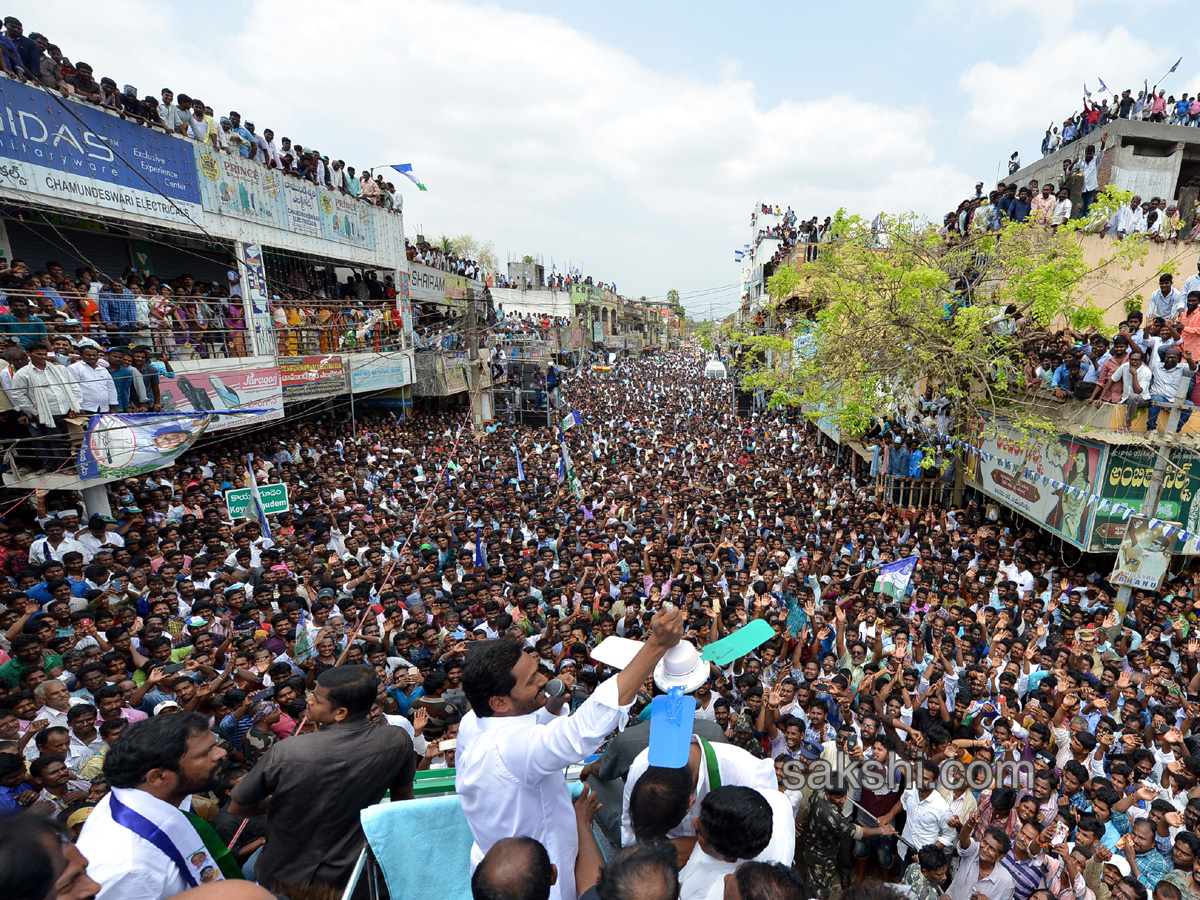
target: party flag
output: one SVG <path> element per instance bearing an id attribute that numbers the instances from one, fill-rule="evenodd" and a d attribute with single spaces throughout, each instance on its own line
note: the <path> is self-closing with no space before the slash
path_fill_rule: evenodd
<path id="1" fill-rule="evenodd" d="M 568 447 L 561 429 L 560 432 L 560 450 L 567 483 L 572 491 L 581 499 L 584 495 L 582 485 L 577 476 L 570 457 Z"/>
<path id="2" fill-rule="evenodd" d="M 1168 74 L 1175 72 L 1178 66 L 1182 60 L 1181 56 L 1174 65 L 1169 70 Z"/>
<path id="3" fill-rule="evenodd" d="M 883 565 L 875 586 L 875 592 L 884 594 L 894 598 L 902 597 L 907 589 L 914 568 L 918 558 L 916 555 Z"/>
<path id="4" fill-rule="evenodd" d="M 1102 79 L 1098 79 L 1099 85 L 1101 91 L 1107 93 L 1109 89 L 1106 86 Z"/>
<path id="5" fill-rule="evenodd" d="M 577 411 L 572 411 L 563 418 L 561 425 L 561 430 L 564 431 L 568 430 L 573 427 L 581 424 L 582 419 L 581 414 Z"/>
<path id="6" fill-rule="evenodd" d="M 418 187 L 419 191 L 427 191 L 426 185 L 420 181 L 413 172 L 413 168 L 411 164 L 399 164 L 390 166 L 402 174 Z"/>
<path id="7" fill-rule="evenodd" d="M 271 529 L 264 510 L 258 485 L 252 467 L 248 467 L 247 471 L 249 479 L 250 495 L 249 508 L 246 513 L 253 515 L 258 520 L 264 537 L 271 541 Z"/>
<path id="8" fill-rule="evenodd" d="M 519 451 L 516 445 L 512 445 L 512 449 L 515 455 L 518 481 L 522 482 L 525 481 L 525 477 Z"/>
<path id="9" fill-rule="evenodd" d="M 314 656 L 316 652 L 309 635 L 306 620 L 306 613 L 302 609 L 300 619 L 296 628 L 296 639 L 294 649 L 294 659 L 297 664 L 301 663 Z"/>
<path id="10" fill-rule="evenodd" d="M 481 528 L 477 528 L 477 532 L 475 545 L 474 564 L 477 568 L 486 566 L 486 562 L 481 532 Z"/>

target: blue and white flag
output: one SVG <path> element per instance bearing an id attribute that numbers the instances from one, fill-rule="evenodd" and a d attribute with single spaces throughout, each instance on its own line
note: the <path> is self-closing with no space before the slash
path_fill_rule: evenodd
<path id="1" fill-rule="evenodd" d="M 512 445 L 512 449 L 515 455 L 517 471 L 517 478 L 519 482 L 525 481 L 525 477 L 519 451 L 516 445 Z"/>
<path id="2" fill-rule="evenodd" d="M 561 429 L 560 431 L 560 446 L 562 470 L 565 475 L 565 480 L 569 487 L 576 496 L 582 499 L 584 495 L 582 485 L 576 474 L 569 454 L 569 450 Z"/>
<path id="3" fill-rule="evenodd" d="M 477 567 L 486 567 L 486 561 L 481 532 L 481 528 L 477 528 L 476 540 L 475 544 L 474 565 Z"/>
<path id="4" fill-rule="evenodd" d="M 575 426 L 580 425 L 582 421 L 582 417 L 579 411 L 573 410 L 564 417 L 561 424 L 561 430 L 565 431 Z"/>
<path id="5" fill-rule="evenodd" d="M 295 632 L 297 636 L 295 642 L 294 657 L 297 663 L 301 663 L 317 654 L 307 627 L 307 620 L 306 613 L 302 610 Z"/>
<path id="6" fill-rule="evenodd" d="M 895 598 L 904 596 L 918 558 L 916 555 L 883 565 L 873 591 Z"/>
<path id="7" fill-rule="evenodd" d="M 268 548 L 273 545 L 270 526 L 265 513 L 256 479 L 252 467 L 247 467 L 250 491 L 249 507 L 247 511 L 248 515 L 257 518 L 261 528 L 264 540 L 263 547 Z"/>

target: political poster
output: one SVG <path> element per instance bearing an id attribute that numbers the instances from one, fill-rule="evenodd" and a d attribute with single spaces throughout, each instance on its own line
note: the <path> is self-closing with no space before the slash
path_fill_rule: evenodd
<path id="1" fill-rule="evenodd" d="M 128 477 L 148 473 L 170 465 L 202 435 L 214 419 L 212 414 L 151 413 L 100 414 L 92 417 L 78 453 L 77 468 L 80 479 Z"/>
<path id="2" fill-rule="evenodd" d="M 1110 580 L 1112 584 L 1150 591 L 1157 591 L 1168 570 L 1171 557 L 1177 545 L 1180 528 L 1179 524 L 1140 516 L 1131 516 L 1128 521 Z"/>
<path id="3" fill-rule="evenodd" d="M 902 598 L 906 591 L 917 561 L 918 556 L 912 556 L 883 565 L 874 587 L 874 592 L 893 598 Z"/>
<path id="4" fill-rule="evenodd" d="M 978 451 L 966 455 L 964 474 L 968 483 L 1053 532 L 1081 550 L 1088 546 L 1088 530 L 1092 511 L 1088 497 L 1096 492 L 1100 478 L 1103 448 L 1090 442 L 1064 437 L 1025 436 L 1001 421 L 980 420 L 975 425 L 976 438 L 970 442 Z"/>

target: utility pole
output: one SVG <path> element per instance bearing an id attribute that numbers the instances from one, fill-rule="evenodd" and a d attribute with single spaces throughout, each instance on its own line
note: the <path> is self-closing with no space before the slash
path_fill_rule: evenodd
<path id="1" fill-rule="evenodd" d="M 467 340 L 469 389 L 473 430 L 476 440 L 482 439 L 486 425 L 493 420 L 493 397 L 490 385 L 485 393 L 482 384 L 485 364 L 480 353 L 487 313 L 487 299 L 476 299 L 474 289 L 468 289 L 465 330 Z"/>

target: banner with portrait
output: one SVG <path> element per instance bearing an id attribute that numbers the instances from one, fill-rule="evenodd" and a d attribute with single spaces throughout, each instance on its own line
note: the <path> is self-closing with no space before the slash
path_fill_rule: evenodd
<path id="1" fill-rule="evenodd" d="M 252 416 L 270 412 L 265 409 L 246 409 L 231 413 L 212 411 L 197 413 L 163 412 L 98 414 L 92 417 L 77 455 L 77 468 L 80 479 L 129 477 L 148 473 L 171 465 L 206 431 L 213 419 L 222 416 Z"/>

